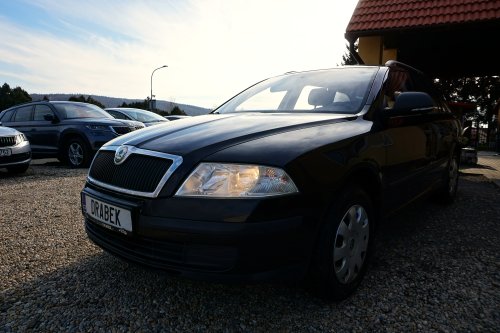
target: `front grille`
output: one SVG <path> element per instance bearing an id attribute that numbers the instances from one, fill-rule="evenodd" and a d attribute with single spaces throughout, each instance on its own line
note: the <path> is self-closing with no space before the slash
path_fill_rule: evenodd
<path id="1" fill-rule="evenodd" d="M 113 129 L 117 134 L 122 135 L 133 131 L 136 128 L 132 128 L 124 126 L 112 126 Z"/>
<path id="2" fill-rule="evenodd" d="M 0 164 L 4 164 L 11 163 L 20 162 L 28 160 L 31 156 L 31 153 L 29 152 L 25 152 L 27 153 L 14 154 L 10 156 L 6 156 L 0 157 Z"/>
<path id="3" fill-rule="evenodd" d="M 180 269 L 191 269 L 211 271 L 226 271 L 233 267 L 238 256 L 237 249 L 233 247 L 201 245 L 161 240 L 156 240 L 148 238 L 135 236 L 130 237 L 124 236 L 116 232 L 99 227 L 87 219 L 85 224 L 87 233 L 90 239 L 103 248 L 115 254 L 130 260 L 153 267 L 161 269 L 173 270 Z"/>
<path id="4" fill-rule="evenodd" d="M 133 153 L 121 164 L 117 166 L 114 162 L 114 158 L 115 152 L 107 150 L 100 150 L 96 156 L 89 172 L 89 177 L 99 182 L 126 190 L 151 193 L 155 191 L 160 182 L 172 164 L 173 160 L 152 156 Z"/>
<path id="5" fill-rule="evenodd" d="M 15 136 L 11 136 L 13 137 L 0 137 L 0 147 L 8 147 L 13 146 L 16 144 L 16 140 Z"/>

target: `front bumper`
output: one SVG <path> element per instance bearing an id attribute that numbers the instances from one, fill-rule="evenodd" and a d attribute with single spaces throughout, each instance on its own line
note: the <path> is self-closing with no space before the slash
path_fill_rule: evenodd
<path id="1" fill-rule="evenodd" d="M 26 141 L 18 145 L 7 147 L 2 147 L 11 149 L 11 156 L 6 156 L 0 157 L 0 167 L 5 167 L 12 166 L 29 164 L 31 161 L 31 150 L 29 142 Z"/>
<path id="2" fill-rule="evenodd" d="M 196 199 L 175 200 L 176 210 L 169 214 L 169 204 L 164 202 L 175 199 L 150 199 L 138 201 L 132 198 L 124 199 L 87 187 L 82 192 L 82 196 L 89 195 L 99 200 L 132 210 L 133 220 L 133 231 L 126 235 L 103 227 L 101 223 L 95 221 L 84 212 L 86 232 L 91 240 L 105 250 L 117 256 L 136 263 L 163 270 L 173 274 L 195 279 L 226 281 L 295 280 L 302 278 L 306 273 L 315 238 L 315 223 L 300 215 L 290 216 L 290 210 L 282 212 L 283 218 L 278 218 L 279 212 L 274 211 L 271 220 L 258 221 L 249 218 L 254 213 L 248 210 L 260 210 L 258 202 L 252 209 L 246 200 L 237 200 L 231 203 L 231 210 L 239 216 L 247 216 L 247 221 L 229 221 L 221 216 L 220 221 L 213 221 L 214 215 L 194 219 L 192 201 Z M 149 214 L 157 211 L 156 204 L 165 207 L 163 216 L 153 216 Z M 188 219 L 174 216 L 180 214 L 185 209 Z M 224 215 L 215 205 L 214 210 Z M 292 195 L 288 200 L 297 201 Z M 151 203 L 157 200 L 162 202 Z"/>
<path id="3" fill-rule="evenodd" d="M 93 151 L 97 151 L 98 150 L 106 143 L 113 139 L 114 139 L 119 136 L 119 135 L 111 131 L 91 131 L 87 132 L 87 138 L 89 142 L 90 146 Z"/>

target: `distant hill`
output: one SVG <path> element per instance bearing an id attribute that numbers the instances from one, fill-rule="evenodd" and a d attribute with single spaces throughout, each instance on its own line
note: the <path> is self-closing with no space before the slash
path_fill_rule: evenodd
<path id="1" fill-rule="evenodd" d="M 194 116 L 206 114 L 212 110 L 196 106 L 171 102 L 162 100 L 157 100 L 156 105 L 157 109 L 166 111 L 170 112 L 176 106 L 183 110 L 187 115 Z M 120 106 L 124 102 L 128 104 L 135 102 L 141 102 L 144 100 L 137 99 L 117 98 L 113 97 L 90 95 L 94 99 L 98 101 L 107 107 L 116 107 Z M 33 101 L 42 100 L 46 95 L 49 100 L 56 101 L 64 101 L 68 100 L 72 96 L 78 96 L 82 95 L 85 97 L 90 96 L 85 94 L 30 94 Z"/>

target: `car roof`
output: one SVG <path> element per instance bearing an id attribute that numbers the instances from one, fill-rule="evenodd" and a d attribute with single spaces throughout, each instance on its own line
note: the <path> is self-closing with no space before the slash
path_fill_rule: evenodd
<path id="1" fill-rule="evenodd" d="M 17 104 L 10 107 L 0 112 L 8 111 L 6 110 L 8 110 L 19 107 L 24 106 L 35 104 L 61 104 L 65 103 L 78 104 L 91 104 L 91 103 L 72 101 L 54 101 L 40 100 L 38 101 L 34 101 Z"/>

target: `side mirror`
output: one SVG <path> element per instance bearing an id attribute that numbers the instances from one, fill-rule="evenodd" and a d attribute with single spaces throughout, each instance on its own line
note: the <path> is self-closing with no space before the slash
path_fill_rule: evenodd
<path id="1" fill-rule="evenodd" d="M 0 126 L 2 126 L 2 122 L 0 120 Z"/>
<path id="2" fill-rule="evenodd" d="M 56 119 L 56 117 L 52 114 L 44 114 L 43 116 L 44 120 L 54 122 Z"/>
<path id="3" fill-rule="evenodd" d="M 424 92 L 402 92 L 396 99 L 393 108 L 392 112 L 400 114 L 402 113 L 423 112 L 430 112 L 434 108 L 434 104 L 433 100 L 430 95 Z"/>

